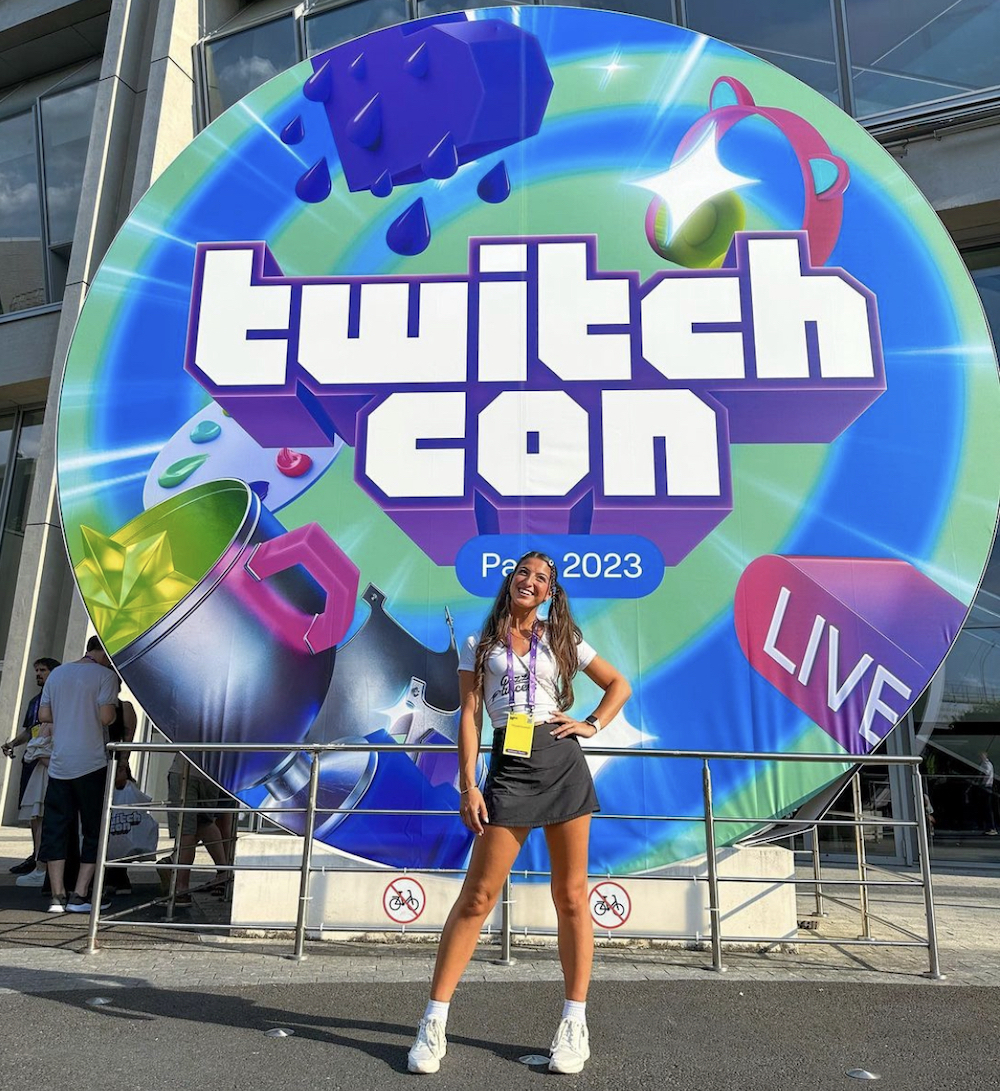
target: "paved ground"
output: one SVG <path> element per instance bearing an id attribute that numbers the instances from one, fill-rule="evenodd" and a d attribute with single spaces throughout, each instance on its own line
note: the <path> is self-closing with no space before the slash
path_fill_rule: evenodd
<path id="1" fill-rule="evenodd" d="M 46 1086 L 76 1067 L 80 1089 L 233 1087 L 279 1082 L 280 1087 L 389 1088 L 405 1078 L 403 1058 L 424 999 L 434 945 L 414 943 L 313 942 L 304 962 L 289 961 L 290 940 L 228 939 L 203 927 L 225 917 L 225 905 L 198 894 L 183 931 L 127 925 L 104 932 L 99 954 L 83 955 L 87 918 L 46 915 L 38 892 L 15 887 L 5 868 L 22 853 L 5 831 L 0 840 L 0 981 L 0 1087 Z M 617 1089 L 627 1082 L 707 1091 L 820 1089 L 856 1086 L 846 1069 L 863 1068 L 880 1074 L 885 1087 L 976 1090 L 1000 1083 L 1000 927 L 1000 875 L 937 874 L 935 888 L 944 982 L 928 981 L 924 949 L 799 945 L 797 949 L 726 951 L 727 974 L 711 973 L 707 951 L 632 946 L 598 950 L 590 1015 L 596 1056 L 574 1086 Z M 449 1029 L 451 1045 L 440 1087 L 465 1086 L 486 1076 L 496 1089 L 519 1088 L 544 1073 L 518 1063 L 519 1056 L 545 1052 L 561 1000 L 560 969 L 551 947 L 521 945 L 512 966 L 495 966 L 496 949 L 481 947 L 456 1000 Z M 917 887 L 873 892 L 873 911 L 918 932 L 923 930 L 923 900 Z M 854 939 L 860 930 L 857 909 L 828 901 L 829 916 L 801 938 Z M 155 887 L 138 885 L 125 910 L 153 899 Z M 292 1038 L 271 1038 L 262 1032 L 277 1026 L 295 1030 Z M 164 911 L 153 904 L 138 913 L 155 925 Z M 811 897 L 800 899 L 802 918 L 814 909 Z M 98 1008 L 85 1002 L 99 996 L 112 1002 Z M 892 934 L 876 921 L 875 937 Z"/>
<path id="2" fill-rule="evenodd" d="M 596 989 L 590 1015 L 594 1055 L 583 1075 L 561 1079 L 572 1087 L 605 1089 L 669 1087 L 711 1091 L 820 1091 L 858 1086 L 846 1071 L 860 1067 L 882 1076 L 881 1088 L 969 1091 L 995 1087 L 1000 1066 L 1000 1026 L 995 991 L 985 988 L 945 989 L 780 983 L 690 982 L 609 982 Z M 44 973 L 35 992 L 0 997 L 0 1021 L 7 1039 L 0 1060 L 0 1082 L 6 1088 L 66 1086 L 154 1091 L 178 1088 L 325 1088 L 364 1091 L 414 1085 L 404 1066 L 414 1021 L 423 1003 L 423 987 L 415 984 L 273 985 L 261 988 L 104 989 L 112 1004 L 95 1009 L 85 1003 L 97 990 L 44 992 L 50 981 Z M 561 1001 L 557 984 L 520 982 L 502 985 L 468 984 L 458 994 L 449 1024 L 449 1052 L 440 1075 L 427 1080 L 439 1088 L 491 1087 L 491 1091 L 529 1087 L 552 1076 L 517 1061 L 522 1056 L 545 1053 Z M 278 1027 L 294 1030 L 294 1037 L 272 1039 L 263 1032 Z"/>

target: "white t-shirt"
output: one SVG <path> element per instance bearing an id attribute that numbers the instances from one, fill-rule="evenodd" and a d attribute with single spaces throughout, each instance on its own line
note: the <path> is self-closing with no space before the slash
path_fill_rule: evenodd
<path id="1" fill-rule="evenodd" d="M 504 727 L 509 711 L 526 711 L 528 702 L 530 651 L 523 656 L 514 654 L 513 663 L 515 703 L 511 704 L 507 671 L 506 647 L 498 645 L 486 660 L 484 676 L 485 708 L 494 728 Z M 534 715 L 536 723 L 545 722 L 559 707 L 556 700 L 557 675 L 555 658 L 548 644 L 543 630 L 538 642 L 536 664 L 536 689 Z M 476 653 L 481 635 L 477 633 L 467 638 L 460 653 L 459 670 L 474 671 Z M 597 655 L 596 650 L 582 639 L 578 646 L 579 670 L 585 669 Z"/>
<path id="2" fill-rule="evenodd" d="M 62 780 L 83 776 L 105 766 L 108 760 L 106 746 L 108 739 L 107 728 L 101 723 L 99 711 L 101 705 L 115 705 L 118 692 L 118 678 L 111 670 L 93 662 L 73 662 L 56 667 L 45 681 L 40 704 L 51 707 L 53 747 L 49 768 L 50 777 Z"/>

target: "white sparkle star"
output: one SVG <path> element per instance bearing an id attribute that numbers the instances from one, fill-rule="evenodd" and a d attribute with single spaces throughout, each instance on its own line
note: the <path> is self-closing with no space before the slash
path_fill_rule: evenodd
<path id="1" fill-rule="evenodd" d="M 654 736 L 636 728 L 627 721 L 620 712 L 606 727 L 593 737 L 580 740 L 582 746 L 586 749 L 588 745 L 593 746 L 629 749 L 637 747 L 646 741 L 652 740 Z M 602 755 L 587 757 L 588 764 L 595 780 L 604 766 L 614 758 Z"/>
<path id="2" fill-rule="evenodd" d="M 611 79 L 618 73 L 632 68 L 633 66 L 620 63 L 621 54 L 621 50 L 616 50 L 615 54 L 607 64 L 588 66 L 596 71 L 602 72 L 603 76 L 599 85 L 599 89 L 603 91 L 607 86 Z"/>
<path id="3" fill-rule="evenodd" d="M 716 142 L 716 125 L 708 127 L 686 156 L 663 172 L 632 183 L 653 193 L 665 202 L 668 216 L 666 242 L 670 241 L 698 207 L 719 194 L 757 183 L 758 180 L 737 174 L 724 167 L 718 157 Z"/>

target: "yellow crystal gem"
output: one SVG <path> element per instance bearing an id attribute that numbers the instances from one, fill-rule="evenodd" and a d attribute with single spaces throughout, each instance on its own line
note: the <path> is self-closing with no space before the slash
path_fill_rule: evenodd
<path id="1" fill-rule="evenodd" d="M 166 532 L 154 533 L 148 537 L 125 543 L 85 526 L 81 526 L 85 557 L 74 567 L 78 583 L 95 625 L 109 653 L 114 654 L 151 627 L 187 594 L 197 581 L 176 569 Z"/>

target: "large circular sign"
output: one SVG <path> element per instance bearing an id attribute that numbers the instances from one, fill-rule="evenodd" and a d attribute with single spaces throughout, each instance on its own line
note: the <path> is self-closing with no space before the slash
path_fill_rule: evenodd
<path id="1" fill-rule="evenodd" d="M 116 238 L 91 288 L 69 355 L 60 409 L 59 487 L 69 553 L 89 612 L 130 686 L 162 731 L 183 742 L 366 741 L 386 748 L 323 761 L 319 837 L 343 850 L 397 867 L 462 865 L 470 844 L 456 811 L 456 761 L 391 746 L 455 740 L 457 641 L 477 629 L 504 570 L 526 545 L 554 555 L 588 641 L 631 678 L 635 696 L 598 741 L 616 747 L 829 752 L 830 766 L 715 763 L 718 813 L 768 819 L 785 814 L 884 738 L 940 665 L 973 599 L 994 534 L 1000 474 L 1000 397 L 995 356 L 977 295 L 943 227 L 901 169 L 857 124 L 796 79 L 723 43 L 668 25 L 595 10 L 529 6 L 460 13 L 385 29 L 317 56 L 265 84 L 203 131 L 152 187 Z M 608 818 L 594 822 L 592 867 L 599 872 L 645 870 L 701 851 L 701 826 L 643 820 L 653 815 L 701 815 L 699 763 L 631 757 L 593 758 L 600 801 Z M 248 801 L 289 808 L 288 826 L 299 828 L 308 763 L 261 754 L 204 758 L 209 774 Z M 541 866 L 544 844 L 532 835 L 526 867 Z M 595 694 L 582 682 L 577 711 L 590 712 Z"/>

